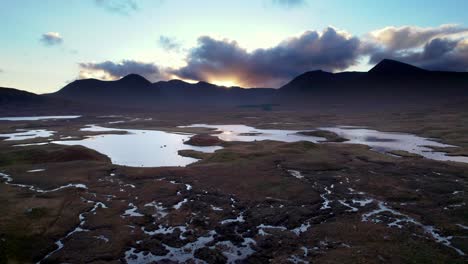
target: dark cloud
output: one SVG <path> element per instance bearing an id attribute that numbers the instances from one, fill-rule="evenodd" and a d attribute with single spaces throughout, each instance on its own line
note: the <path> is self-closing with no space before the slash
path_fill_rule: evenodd
<path id="1" fill-rule="evenodd" d="M 138 6 L 135 0 L 94 0 L 95 4 L 100 7 L 105 9 L 111 12 L 116 13 L 123 15 L 128 15 L 133 12 L 138 10 Z"/>
<path id="2" fill-rule="evenodd" d="M 59 45 L 63 43 L 63 39 L 61 35 L 57 32 L 48 32 L 43 34 L 42 35 L 40 39 L 40 40 L 44 45 L 49 46 Z"/>
<path id="3" fill-rule="evenodd" d="M 422 67 L 428 69 L 437 70 L 466 71 L 468 63 L 467 48 L 467 43 L 463 38 L 468 32 L 468 28 L 461 27 L 456 25 L 443 25 L 438 27 L 423 28 L 411 26 L 398 27 L 388 27 L 371 32 L 366 39 L 364 44 L 361 49 L 361 53 L 369 55 L 371 64 L 375 64 L 385 58 L 394 59 Z"/>
<path id="4" fill-rule="evenodd" d="M 113 80 L 118 79 L 132 73 L 138 74 L 145 77 L 149 80 L 154 81 L 159 80 L 164 77 L 164 73 L 161 72 L 157 65 L 152 63 L 148 63 L 131 60 L 124 60 L 118 63 L 110 61 L 106 61 L 98 63 L 79 63 L 80 71 L 79 78 L 96 78 L 106 80 Z"/>
<path id="5" fill-rule="evenodd" d="M 277 6 L 289 8 L 293 8 L 302 6 L 306 4 L 306 0 L 271 0 L 272 3 Z"/>
<path id="6" fill-rule="evenodd" d="M 405 50 L 397 52 L 380 51 L 371 55 L 371 63 L 377 63 L 384 58 L 388 58 L 416 65 L 423 68 L 432 70 L 455 71 L 468 71 L 468 43 L 464 40 L 458 40 L 437 38 L 426 43 L 423 49 L 418 51 L 409 51 Z"/>
<path id="7" fill-rule="evenodd" d="M 226 40 L 217 40 L 207 36 L 199 37 L 198 46 L 191 50 L 187 58 L 187 66 L 172 71 L 173 74 L 186 79 L 209 81 L 231 81 L 250 87 L 278 86 L 288 81 L 292 78 L 306 71 L 320 69 L 329 71 L 342 70 L 356 63 L 359 53 L 360 42 L 358 38 L 351 36 L 345 32 L 338 31 L 330 27 L 321 32 L 313 31 L 307 31 L 300 36 L 287 39 L 276 46 L 268 49 L 258 49 L 250 52 L 239 46 L 237 42 Z"/>
<path id="8" fill-rule="evenodd" d="M 378 45 L 380 45 L 388 51 L 396 51 L 414 48 L 424 45 L 429 41 L 435 38 L 441 38 L 468 32 L 468 28 L 461 27 L 457 25 L 440 25 L 442 26 L 424 28 L 412 26 L 394 27 L 387 27 L 374 31 L 369 34 L 371 41 Z"/>
<path id="9" fill-rule="evenodd" d="M 299 36 L 288 38 L 271 48 L 247 50 L 235 41 L 226 39 L 219 40 L 208 36 L 199 37 L 197 46 L 189 50 L 185 59 L 186 65 L 179 68 L 162 68 L 152 63 L 147 63 L 130 60 L 125 60 L 121 62 L 80 63 L 80 78 L 87 78 L 91 77 L 110 80 L 117 79 L 131 73 L 136 73 L 144 76 L 152 81 L 168 79 L 174 77 L 218 83 L 232 83 L 247 87 L 278 87 L 282 85 L 303 72 L 320 69 L 327 71 L 343 71 L 356 64 L 364 57 L 369 57 L 371 66 L 386 58 L 401 61 L 425 68 L 435 70 L 468 71 L 468 41 L 465 37 L 468 30 L 457 26 L 447 25 L 434 28 L 403 27 L 399 28 L 386 28 L 372 32 L 361 38 L 354 37 L 347 33 L 330 27 L 321 32 L 315 31 L 307 31 Z M 180 44 L 172 38 L 165 36 L 160 36 L 159 43 L 163 49 L 180 51 Z"/>
<path id="10" fill-rule="evenodd" d="M 181 47 L 181 45 L 175 38 L 162 35 L 159 38 L 158 42 L 161 47 L 167 51 L 179 51 Z"/>

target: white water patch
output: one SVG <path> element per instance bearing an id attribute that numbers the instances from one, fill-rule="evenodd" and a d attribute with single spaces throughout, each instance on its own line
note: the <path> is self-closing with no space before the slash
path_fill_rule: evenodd
<path id="1" fill-rule="evenodd" d="M 107 243 L 111 240 L 110 239 L 103 235 L 98 235 L 100 236 L 94 236 L 95 239 L 96 237 L 96 239 L 104 241 L 106 243 Z"/>
<path id="2" fill-rule="evenodd" d="M 214 206 L 215 205 L 210 205 L 212 210 L 215 211 L 223 211 L 223 208 Z"/>
<path id="3" fill-rule="evenodd" d="M 300 171 L 294 170 L 288 170 L 289 173 L 294 177 L 298 179 L 303 179 L 304 177 Z"/>
<path id="4" fill-rule="evenodd" d="M 374 202 L 374 199 L 369 198 L 365 198 L 363 199 L 351 199 L 351 203 L 349 203 L 346 199 L 340 200 L 338 200 L 338 202 L 349 209 L 345 211 L 352 212 L 356 212 L 360 209 L 352 205 L 356 204 L 360 207 L 365 207 L 365 206 Z M 362 193 L 357 193 L 360 194 Z"/>
<path id="5" fill-rule="evenodd" d="M 13 133 L 0 134 L 0 137 L 5 137 L 7 138 L 3 140 L 6 141 L 15 141 L 32 139 L 39 138 L 47 138 L 52 136 L 52 135 L 57 132 L 41 129 L 37 129 L 39 130 L 16 130 L 19 132 Z"/>
<path id="6" fill-rule="evenodd" d="M 138 212 L 138 207 L 132 203 L 129 203 L 128 205 L 129 209 L 125 210 L 124 214 L 120 216 L 123 218 L 128 217 L 143 217 L 144 215 Z"/>
<path id="7" fill-rule="evenodd" d="M 362 199 L 360 200 L 356 199 L 352 199 L 352 203 L 357 204 L 361 207 L 363 207 L 367 205 L 372 203 L 374 200 L 370 198 L 365 198 L 367 199 Z"/>
<path id="8" fill-rule="evenodd" d="M 65 239 L 66 237 L 63 238 L 55 242 L 55 244 L 57 247 L 55 250 L 49 253 L 41 260 L 36 263 L 37 264 L 43 263 L 41 262 L 49 258 L 50 256 L 59 251 L 64 247 L 64 245 L 62 241 L 62 239 Z"/>
<path id="9" fill-rule="evenodd" d="M 171 247 L 167 245 L 163 244 L 165 248 L 169 251 L 166 255 L 162 256 L 157 256 L 149 252 L 142 251 L 137 253 L 136 248 L 131 248 L 125 252 L 125 261 L 129 264 L 134 264 L 157 263 L 166 260 L 176 261 L 178 263 L 184 263 L 190 260 L 196 263 L 204 263 L 204 261 L 196 259 L 194 256 L 195 250 L 205 247 L 209 243 L 213 241 L 216 234 L 216 231 L 211 231 L 205 236 L 199 237 L 196 241 L 187 244 L 179 248 Z"/>
<path id="10" fill-rule="evenodd" d="M 309 261 L 304 260 L 298 256 L 296 255 L 291 255 L 291 257 L 287 259 L 292 263 L 295 264 L 309 264 Z"/>
<path id="11" fill-rule="evenodd" d="M 72 188 L 84 189 L 88 189 L 88 187 L 84 184 L 66 184 L 68 185 L 61 186 L 57 188 L 49 190 L 43 190 L 37 189 L 34 191 L 41 192 L 53 192 L 58 191 L 63 189 Z"/>
<path id="12" fill-rule="evenodd" d="M 377 201 L 378 208 L 372 211 L 362 215 L 362 221 L 364 222 L 371 221 L 375 223 L 379 223 L 385 221 L 389 222 L 386 226 L 391 227 L 403 228 L 403 223 L 413 224 L 422 228 L 424 232 L 432 236 L 435 241 L 455 250 L 458 254 L 464 256 L 465 254 L 461 249 L 454 247 L 451 243 L 452 236 L 448 236 L 446 237 L 440 234 L 438 229 L 433 226 L 423 224 L 417 221 L 413 218 L 409 216 L 399 212 L 389 207 L 382 201 Z M 390 218 L 389 214 L 394 215 Z M 386 213 L 382 215 L 381 213 Z"/>
<path id="13" fill-rule="evenodd" d="M 348 190 L 351 192 L 348 194 L 357 195 L 364 195 L 367 193 L 363 192 L 358 192 L 352 188 L 348 188 Z"/>
<path id="14" fill-rule="evenodd" d="M 163 203 L 158 203 L 155 201 L 150 202 L 152 203 L 148 203 L 143 206 L 146 207 L 153 207 L 155 211 L 155 212 L 152 216 L 158 219 L 160 219 L 166 217 L 168 214 L 167 209 L 161 204 Z"/>
<path id="15" fill-rule="evenodd" d="M 227 219 L 223 220 L 220 222 L 222 225 L 232 223 L 241 223 L 245 222 L 244 216 L 242 211 L 236 218 L 232 219 Z"/>
<path id="16" fill-rule="evenodd" d="M 33 170 L 29 170 L 26 172 L 30 173 L 41 172 L 45 171 L 45 169 L 31 169 Z"/>
<path id="17" fill-rule="evenodd" d="M 326 139 L 321 137 L 307 136 L 299 134 L 297 133 L 304 130 L 288 130 L 266 129 L 257 129 L 249 126 L 243 125 L 218 125 L 196 124 L 186 126 L 180 126 L 178 127 L 185 128 L 201 127 L 208 128 L 212 128 L 221 133 L 217 134 L 213 134 L 222 140 L 227 141 L 241 141 L 246 142 L 266 140 L 272 140 L 286 142 L 308 141 L 316 143 L 322 141 L 326 141 Z"/>
<path id="18" fill-rule="evenodd" d="M 322 205 L 320 209 L 320 210 L 331 209 L 330 205 L 331 201 L 326 197 L 329 196 L 332 192 L 327 188 L 329 187 L 324 187 L 325 193 L 320 194 L 320 196 L 323 200 Z M 333 188 L 333 185 L 330 187 Z"/>
<path id="19" fill-rule="evenodd" d="M 187 232 L 187 227 L 185 226 L 173 226 L 175 227 L 169 226 L 166 227 L 159 224 L 158 229 L 151 231 L 146 230 L 143 226 L 141 229 L 146 235 L 153 236 L 159 234 L 172 234 L 174 231 L 179 230 L 180 232 L 179 239 L 184 240 L 187 238 L 182 235 L 186 232 Z"/>
<path id="20" fill-rule="evenodd" d="M 424 157 L 430 159 L 442 161 L 451 161 L 468 163 L 468 157 L 460 156 L 448 156 L 447 153 L 437 151 L 433 151 L 432 147 L 454 147 L 456 146 L 441 143 L 430 139 L 410 134 L 393 132 L 383 132 L 375 130 L 360 128 L 336 127 L 322 127 L 321 130 L 329 131 L 349 140 L 344 143 L 361 144 L 369 146 L 375 151 L 385 153 L 398 150 L 405 151 L 423 156 Z"/>
<path id="21" fill-rule="evenodd" d="M 263 236 L 268 235 L 269 235 L 268 230 L 278 230 L 282 231 L 287 230 L 287 228 L 283 226 L 275 226 L 262 224 L 257 226 L 258 232 L 258 234 Z"/>
<path id="22" fill-rule="evenodd" d="M 205 147 L 193 146 L 184 144 L 193 134 L 188 134 L 172 133 L 153 130 L 122 129 L 101 127 L 92 125 L 82 129 L 82 131 L 101 132 L 110 132 L 114 131 L 121 132 L 128 132 L 125 134 L 107 134 L 92 136 L 79 140 L 53 141 L 53 143 L 65 145 L 81 145 L 99 152 L 109 157 L 113 164 L 135 167 L 151 167 L 174 166 L 185 166 L 197 161 L 198 159 L 188 157 L 180 156 L 177 151 L 187 149 L 209 153 L 211 153 L 223 147 L 217 146 L 209 146 Z"/>
<path id="23" fill-rule="evenodd" d="M 440 143 L 431 139 L 426 138 L 404 133 L 386 132 L 351 126 L 339 126 L 337 127 L 321 127 L 320 130 L 325 130 L 335 133 L 339 136 L 348 139 L 344 144 L 363 144 L 372 148 L 372 150 L 389 154 L 390 151 L 401 150 L 420 155 L 429 159 L 444 161 L 451 161 L 468 163 L 468 157 L 462 156 L 449 156 L 444 152 L 434 151 L 429 147 L 456 147 L 451 145 Z M 225 141 L 242 141 L 246 142 L 266 140 L 272 140 L 286 142 L 308 141 L 316 144 L 327 140 L 325 138 L 301 135 L 297 132 L 312 130 L 286 130 L 264 129 L 258 129 L 243 125 L 220 125 L 195 124 L 187 126 L 179 126 L 182 128 L 202 127 L 215 129 L 215 132 L 221 132 L 213 135 Z"/>
<path id="24" fill-rule="evenodd" d="M 208 244 L 214 241 L 216 233 L 215 231 L 210 231 L 204 236 L 200 237 L 195 241 L 187 244 L 179 248 L 172 247 L 165 244 L 162 244 L 168 252 L 165 256 L 159 256 L 155 255 L 150 252 L 143 251 L 137 252 L 136 248 L 131 248 L 125 252 L 125 261 L 130 264 L 158 263 L 165 260 L 172 261 L 179 263 L 186 263 L 190 260 L 190 263 L 205 263 L 205 261 L 195 258 L 195 251 L 204 247 L 207 247 Z M 235 245 L 230 241 L 220 241 L 208 248 L 213 249 L 218 249 L 227 259 L 227 263 L 237 263 L 245 259 L 256 252 L 253 247 L 257 243 L 251 238 L 243 238 L 243 240 L 239 246 Z M 174 229 L 168 229 L 165 233 L 170 233 L 181 227 L 174 227 Z"/>
<path id="25" fill-rule="evenodd" d="M 115 124 L 124 123 L 127 121 L 121 120 L 117 121 L 111 121 L 107 123 L 109 124 Z"/>
<path id="26" fill-rule="evenodd" d="M 96 117 L 100 118 L 119 118 L 124 116 L 121 115 L 103 115 L 99 116 Z"/>
<path id="27" fill-rule="evenodd" d="M 231 203 L 231 207 L 234 208 L 235 208 L 236 201 L 232 196 L 230 199 Z"/>
<path id="28" fill-rule="evenodd" d="M 46 190 L 38 188 L 32 185 L 20 184 L 12 183 L 13 179 L 12 177 L 4 173 L 0 173 L 0 178 L 4 178 L 5 184 L 12 186 L 29 189 L 29 190 L 40 193 L 46 193 L 58 191 L 63 189 L 72 188 L 84 189 L 88 189 L 88 187 L 84 184 L 68 184 L 54 189 Z"/>
<path id="29" fill-rule="evenodd" d="M 359 211 L 359 209 L 355 207 L 352 206 L 345 201 L 347 200 L 338 200 L 339 203 L 348 208 L 349 208 L 349 209 L 345 211 L 351 212 L 355 212 Z"/>
<path id="30" fill-rule="evenodd" d="M 293 255 L 287 259 L 293 263 L 298 263 L 307 264 L 310 262 L 296 255 Z M 309 251 L 309 249 L 307 247 L 303 246 L 300 248 L 303 252 L 302 256 L 305 258 L 308 257 Z"/>
<path id="31" fill-rule="evenodd" d="M 73 119 L 81 117 L 81 115 L 69 115 L 67 116 L 38 116 L 18 117 L 0 117 L 0 121 L 36 121 L 40 120 L 59 119 Z"/>
<path id="32" fill-rule="evenodd" d="M 70 136 L 61 136 L 60 138 L 61 140 L 74 139 L 78 137 Z"/>
<path id="33" fill-rule="evenodd" d="M 264 236 L 266 235 L 270 235 L 269 230 L 273 230 L 286 231 L 290 232 L 298 236 L 303 233 L 307 231 L 311 226 L 310 222 L 308 221 L 303 223 L 299 226 L 295 228 L 288 230 L 288 228 L 284 226 L 278 226 L 268 225 L 262 224 L 257 226 L 257 231 L 258 235 Z"/>
<path id="34" fill-rule="evenodd" d="M 193 186 L 189 184 L 185 184 L 184 183 L 186 191 L 191 191 L 193 188 Z M 176 185 L 183 184 L 183 183 L 176 182 L 175 180 L 170 180 L 169 183 Z M 180 190 L 178 193 L 177 191 L 177 195 L 181 195 L 181 194 Z M 163 179 L 158 179 L 161 180 Z"/>
<path id="35" fill-rule="evenodd" d="M 173 209 L 179 210 L 184 204 L 188 202 L 188 199 L 184 198 L 184 199 L 172 207 L 175 208 Z"/>
<path id="36" fill-rule="evenodd" d="M 89 200 L 85 200 L 83 197 L 82 200 L 88 203 L 93 203 L 94 205 L 90 210 L 79 214 L 79 219 L 80 223 L 72 231 L 68 233 L 63 237 L 56 241 L 55 243 L 57 247 L 56 249 L 49 253 L 41 260 L 35 264 L 39 264 L 43 261 L 47 259 L 55 253 L 61 250 L 64 246 L 64 240 L 76 233 L 81 232 L 89 232 L 90 230 L 83 228 L 86 222 L 86 215 L 90 213 L 96 214 L 96 210 L 99 208 L 104 208 L 102 209 L 108 208 L 106 205 L 101 202 L 97 202 Z"/>
<path id="37" fill-rule="evenodd" d="M 236 246 L 230 241 L 223 241 L 217 242 L 212 248 L 218 248 L 227 259 L 227 263 L 238 263 L 245 259 L 256 252 L 252 247 L 256 245 L 256 241 L 251 238 L 243 238 L 243 241 L 240 246 Z"/>
<path id="38" fill-rule="evenodd" d="M 307 223 L 300 224 L 302 225 L 298 227 L 291 230 L 291 232 L 297 235 L 298 236 L 302 233 L 306 232 L 311 226 L 310 222 L 305 222 Z"/>
<path id="39" fill-rule="evenodd" d="M 46 145 L 50 143 L 48 142 L 41 142 L 37 143 L 33 143 L 23 144 L 18 144 L 12 146 L 17 147 L 33 146 L 37 146 Z"/>

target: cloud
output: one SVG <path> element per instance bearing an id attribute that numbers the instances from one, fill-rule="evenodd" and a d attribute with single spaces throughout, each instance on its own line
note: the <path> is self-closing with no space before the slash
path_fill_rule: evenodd
<path id="1" fill-rule="evenodd" d="M 345 32 L 329 27 L 322 32 L 308 31 L 297 37 L 288 38 L 274 47 L 266 49 L 259 49 L 249 52 L 243 48 L 235 41 L 227 40 L 217 40 L 207 36 L 199 37 L 198 45 L 189 52 L 186 66 L 171 72 L 180 78 L 215 82 L 220 81 L 229 81 L 250 87 L 278 87 L 297 75 L 306 71 L 320 69 L 329 71 L 342 70 L 356 63 L 359 55 L 360 40 Z"/>
<path id="2" fill-rule="evenodd" d="M 125 76 L 133 73 L 138 74 L 146 78 L 151 81 L 159 80 L 165 78 L 164 72 L 161 72 L 158 66 L 152 63 L 141 62 L 133 60 L 124 60 L 120 62 L 105 61 L 98 63 L 79 63 L 80 70 L 79 77 L 80 79 L 87 78 L 95 78 L 105 80 L 115 80 Z"/>
<path id="3" fill-rule="evenodd" d="M 161 46 L 164 50 L 169 51 L 179 51 L 181 47 L 181 45 L 175 38 L 162 35 L 161 35 L 158 40 L 159 46 Z"/>
<path id="4" fill-rule="evenodd" d="M 413 48 L 416 48 L 425 44 L 429 41 L 435 38 L 447 37 L 462 33 L 468 33 L 468 28 L 461 27 L 457 25 L 442 25 L 438 27 L 429 27 L 425 28 L 412 26 L 394 27 L 387 27 L 374 31 L 369 34 L 371 41 L 375 42 L 375 44 L 380 45 L 387 50 L 394 51 Z"/>
<path id="5" fill-rule="evenodd" d="M 61 35 L 57 32 L 48 32 L 43 34 L 42 35 L 40 39 L 40 40 L 44 45 L 49 46 L 59 45 L 63 43 L 63 39 Z"/>
<path id="6" fill-rule="evenodd" d="M 184 66 L 177 68 L 168 68 L 157 64 L 132 60 L 124 60 L 120 62 L 107 61 L 96 63 L 80 63 L 80 78 L 96 78 L 108 80 L 114 80 L 131 73 L 137 73 L 152 81 L 165 80 L 176 77 L 187 80 L 198 80 L 221 84 L 235 84 L 245 87 L 279 87 L 298 75 L 310 70 L 342 71 L 361 62 L 365 58 L 369 58 L 369 64 L 373 65 L 386 58 L 398 60 L 428 69 L 437 70 L 468 71 L 468 39 L 464 36 L 468 35 L 468 30 L 462 27 L 453 25 L 443 25 L 435 28 L 423 28 L 411 26 L 399 27 L 389 27 L 374 31 L 360 38 L 343 31 L 330 27 L 320 31 L 307 31 L 297 36 L 287 38 L 273 47 L 248 50 L 234 40 L 224 39 L 218 39 L 208 36 L 202 36 L 198 38 L 198 44 L 187 51 Z M 165 50 L 181 51 L 180 44 L 173 38 L 165 36 L 159 36 L 159 43 Z"/>
<path id="7" fill-rule="evenodd" d="M 303 6 L 306 4 L 306 0 L 271 0 L 272 4 L 278 6 L 288 8 L 294 8 L 298 7 Z"/>
<path id="8" fill-rule="evenodd" d="M 416 65 L 427 69 L 438 70 L 465 71 L 468 69 L 467 45 L 464 38 L 468 33 L 468 28 L 463 27 L 456 25 L 442 25 L 438 27 L 430 27 L 424 28 L 412 26 L 394 27 L 388 27 L 374 31 L 367 35 L 362 46 L 361 50 L 364 55 L 369 55 L 371 64 L 377 63 L 383 59 L 388 58 L 397 60 Z"/>
<path id="9" fill-rule="evenodd" d="M 138 10 L 139 8 L 135 0 L 94 0 L 95 4 L 99 7 L 106 9 L 108 11 L 122 15 L 128 15 L 133 12 Z"/>
<path id="10" fill-rule="evenodd" d="M 455 40 L 444 38 L 437 38 L 425 43 L 423 50 L 413 51 L 391 52 L 382 52 L 373 54 L 371 58 L 371 63 L 376 63 L 384 58 L 388 58 L 400 61 L 419 66 L 420 67 L 431 70 L 454 71 L 468 71 L 468 41 L 464 40 Z"/>

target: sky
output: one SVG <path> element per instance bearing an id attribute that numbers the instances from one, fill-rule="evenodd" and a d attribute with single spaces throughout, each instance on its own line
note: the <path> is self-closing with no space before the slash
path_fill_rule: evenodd
<path id="1" fill-rule="evenodd" d="M 320 69 L 332 72 L 349 71 L 366 71 L 384 58 L 394 59 L 433 70 L 468 71 L 468 1 L 450 0 L 443 1 L 417 0 L 408 1 L 342 0 L 242 0 L 231 1 L 209 0 L 33 0 L 1 0 L 0 16 L 2 20 L 0 31 L 0 87 L 10 87 L 38 93 L 53 93 L 75 79 L 91 78 L 115 80 L 131 73 L 137 73 L 152 81 L 179 79 L 192 82 L 205 81 L 227 86 L 258 87 L 279 87 L 303 72 Z"/>

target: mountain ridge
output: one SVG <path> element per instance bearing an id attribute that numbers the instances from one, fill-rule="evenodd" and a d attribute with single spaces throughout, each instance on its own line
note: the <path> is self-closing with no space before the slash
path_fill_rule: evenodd
<path id="1" fill-rule="evenodd" d="M 406 63 L 385 59 L 380 62 L 367 72 L 342 72 L 338 73 L 322 72 L 315 71 L 303 73 L 290 81 L 279 89 L 283 97 L 287 96 L 290 97 L 331 96 L 336 95 L 357 97 L 366 96 L 382 97 L 387 94 L 393 98 L 400 96 L 424 97 L 447 96 L 468 96 L 468 73 L 464 72 L 452 72 L 432 71 L 420 68 Z"/>
<path id="2" fill-rule="evenodd" d="M 4 104 L 15 104 L 15 100 L 24 104 L 28 103 L 27 97 L 39 101 L 49 99 L 72 101 L 79 103 L 93 104 L 99 106 L 116 106 L 126 108 L 162 108 L 207 107 L 214 106 L 219 107 L 260 104 L 284 104 L 294 105 L 300 102 L 308 104 L 329 102 L 347 104 L 353 102 L 367 104 L 373 101 L 384 101 L 397 103 L 403 101 L 423 102 L 425 100 L 450 100 L 457 97 L 468 98 L 468 72 L 447 72 L 426 70 L 406 63 L 385 59 L 380 62 L 367 72 L 345 72 L 333 73 L 320 70 L 309 71 L 299 75 L 278 89 L 268 88 L 255 88 L 227 87 L 217 85 L 202 81 L 191 83 L 176 79 L 152 83 L 142 76 L 135 74 L 129 74 L 118 80 L 106 81 L 95 79 L 82 79 L 71 82 L 55 93 L 40 95 L 30 93 L 24 94 L 18 92 L 16 96 L 11 97 L 12 90 L 0 89 L 0 101 Z M 22 98 L 20 94 L 28 96 Z"/>

